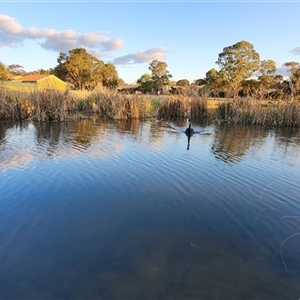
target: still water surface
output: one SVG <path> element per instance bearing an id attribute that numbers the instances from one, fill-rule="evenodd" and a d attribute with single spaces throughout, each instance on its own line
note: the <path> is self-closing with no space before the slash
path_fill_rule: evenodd
<path id="1" fill-rule="evenodd" d="M 300 130 L 295 128 L 275 129 L 247 126 L 194 123 L 195 135 L 191 137 L 189 151 L 187 148 L 188 140 L 184 133 L 186 120 L 175 122 L 127 122 L 95 120 L 58 124 L 0 124 L 0 299 L 247 299 L 300 299 Z"/>

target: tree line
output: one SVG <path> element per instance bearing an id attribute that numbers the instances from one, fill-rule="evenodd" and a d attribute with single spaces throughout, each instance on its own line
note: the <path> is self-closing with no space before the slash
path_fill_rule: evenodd
<path id="1" fill-rule="evenodd" d="M 260 60 L 260 56 L 252 44 L 246 41 L 241 41 L 226 47 L 219 53 L 216 63 L 219 67 L 219 70 L 213 68 L 207 71 L 204 78 L 196 79 L 191 83 L 186 79 L 181 79 L 176 82 L 171 81 L 172 76 L 168 69 L 168 63 L 154 60 L 150 63 L 148 69 L 150 72 L 142 75 L 137 81 L 138 87 L 135 89 L 143 93 L 159 93 L 165 90 L 172 93 L 188 93 L 191 89 L 203 96 L 214 97 L 224 97 L 235 98 L 239 96 L 254 96 L 260 98 L 270 97 L 275 98 L 281 98 L 287 96 L 293 99 L 300 97 L 300 66 L 299 62 L 286 62 L 283 66 L 287 69 L 289 74 L 288 78 L 284 78 L 282 75 L 276 74 L 276 63 L 272 59 L 264 60 Z M 114 64 L 110 63 L 105 63 L 89 53 L 83 48 L 77 48 L 69 51 L 68 55 L 61 52 L 57 59 L 57 66 L 52 69 L 46 70 L 41 69 L 29 73 L 52 74 L 70 84 L 72 88 L 80 90 L 84 89 L 88 90 L 92 90 L 99 84 L 108 88 L 114 89 L 125 84 L 123 80 L 119 78 L 117 70 Z M 29 74 L 24 71 L 22 66 L 15 64 L 7 67 L 0 61 L 0 80 L 7 80 L 9 73 L 16 75 L 22 75 Z"/>
<path id="2" fill-rule="evenodd" d="M 228 47 L 225 47 L 218 57 L 216 63 L 219 67 L 219 71 L 213 68 L 208 71 L 204 79 L 199 79 L 196 83 L 205 87 L 200 92 L 213 96 L 230 97 L 234 98 L 238 96 L 254 96 L 258 98 L 282 98 L 286 96 L 296 97 L 300 95 L 300 64 L 297 62 L 287 62 L 283 65 L 287 70 L 289 74 L 288 78 L 284 79 L 282 75 L 276 74 L 276 62 L 270 59 L 266 60 L 260 60 L 260 55 L 254 48 L 252 44 L 246 41 L 242 41 Z"/>

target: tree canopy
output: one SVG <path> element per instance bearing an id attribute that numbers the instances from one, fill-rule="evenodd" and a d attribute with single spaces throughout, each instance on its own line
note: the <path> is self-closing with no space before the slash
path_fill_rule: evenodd
<path id="1" fill-rule="evenodd" d="M 295 96 L 300 94 L 300 63 L 292 61 L 293 62 L 286 62 L 284 65 L 284 67 L 288 68 L 289 76 L 289 82 L 290 92 L 292 96 L 293 99 Z"/>
<path id="2" fill-rule="evenodd" d="M 3 63 L 1 61 L 0 63 L 0 80 L 7 80 L 8 78 L 9 73 L 7 69 Z"/>
<path id="3" fill-rule="evenodd" d="M 222 74 L 227 84 L 227 92 L 232 91 L 234 97 L 235 96 L 242 81 L 246 80 L 252 76 L 254 72 L 258 71 L 260 64 L 260 55 L 257 53 L 252 44 L 246 41 L 241 41 L 231 46 L 225 47 L 221 53 L 220 53 L 216 62 L 219 66 L 220 70 L 220 74 Z"/>
<path id="4" fill-rule="evenodd" d="M 11 64 L 10 66 L 9 64 L 7 68 L 10 73 L 14 75 L 23 75 L 27 72 L 24 71 L 24 67 L 18 64 Z"/>
<path id="5" fill-rule="evenodd" d="M 142 75 L 137 81 L 137 85 L 138 83 L 140 86 L 140 90 L 145 93 L 150 92 L 153 90 L 154 83 L 152 79 L 151 75 L 146 73 L 147 74 Z"/>
<path id="6" fill-rule="evenodd" d="M 186 79 L 180 79 L 182 80 L 178 80 L 176 83 L 176 85 L 187 89 L 188 88 L 190 84 L 188 80 Z"/>
<path id="7" fill-rule="evenodd" d="M 102 82 L 103 86 L 110 88 L 115 88 L 119 85 L 120 81 L 115 65 L 114 65 L 111 63 L 106 63 L 104 67 L 102 77 Z"/>
<path id="8" fill-rule="evenodd" d="M 219 53 L 216 63 L 220 69 L 211 68 L 206 74 L 204 78 L 194 80 L 192 84 L 186 79 L 181 79 L 177 81 L 169 81 L 172 76 L 167 69 L 168 67 L 167 63 L 157 60 L 153 60 L 149 65 L 150 74 L 146 73 L 140 77 L 137 81 L 140 90 L 146 93 L 166 91 L 163 87 L 168 86 L 171 92 L 174 91 L 182 93 L 186 92 L 190 93 L 191 89 L 198 85 L 199 94 L 206 96 L 223 97 L 250 96 L 254 95 L 258 98 L 273 97 L 286 97 L 294 99 L 294 97 L 300 97 L 300 62 L 286 62 L 283 66 L 288 70 L 289 78 L 276 74 L 276 62 L 270 59 L 260 61 L 260 56 L 251 43 L 243 40 L 225 48 Z M 47 74 L 53 74 L 63 80 L 72 84 L 75 89 L 83 89 L 92 90 L 99 84 L 109 88 L 115 88 L 126 83 L 119 78 L 115 65 L 111 63 L 105 63 L 89 53 L 83 48 L 77 48 L 69 51 L 67 54 L 61 52 L 57 59 L 57 67 L 47 70 L 39 69 L 29 72 L 25 72 L 22 65 L 17 64 L 13 64 L 6 66 L 0 62 L 0 80 L 5 80 L 9 79 L 9 75 Z"/>
<path id="9" fill-rule="evenodd" d="M 157 92 L 170 82 L 170 78 L 172 78 L 172 76 L 167 69 L 168 66 L 166 62 L 162 62 L 157 60 L 153 60 L 149 65 L 149 69 L 151 72 L 151 77 L 153 81 L 155 91 Z"/>
<path id="10" fill-rule="evenodd" d="M 100 83 L 107 87 L 112 88 L 118 86 L 118 75 L 116 69 L 114 65 L 110 63 L 106 64 L 102 61 L 98 59 L 94 56 L 89 54 L 84 48 L 77 48 L 69 51 L 69 57 L 64 53 L 60 53 L 58 59 L 57 58 L 58 66 L 54 70 L 55 75 L 61 79 L 73 84 L 75 89 L 86 89 L 91 90 L 96 87 L 98 83 Z"/>
<path id="11" fill-rule="evenodd" d="M 261 93 L 263 97 L 263 95 L 267 89 L 268 89 L 275 83 L 276 69 L 276 62 L 272 60 L 264 60 L 260 62 L 259 71 L 259 75 L 258 77 L 260 88 Z"/>

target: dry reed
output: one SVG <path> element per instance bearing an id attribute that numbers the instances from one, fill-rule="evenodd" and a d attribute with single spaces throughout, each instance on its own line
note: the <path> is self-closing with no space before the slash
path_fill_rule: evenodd
<path id="1" fill-rule="evenodd" d="M 111 91 L 111 92 L 102 93 L 96 92 L 91 94 L 92 104 L 93 108 L 93 112 L 99 113 L 100 116 L 108 118 L 117 119 L 121 119 L 125 120 L 130 119 L 142 119 L 147 118 L 156 117 L 158 108 L 159 108 L 161 101 L 160 99 L 153 96 L 137 95 L 123 95 L 119 93 Z"/>
<path id="2" fill-rule="evenodd" d="M 158 118 L 177 119 L 175 118 L 189 117 L 194 119 L 199 118 L 207 117 L 208 115 L 207 103 L 206 99 L 199 97 L 191 96 L 189 97 L 181 95 L 174 96 L 170 96 L 161 106 L 158 111 Z"/>
<path id="3" fill-rule="evenodd" d="M 240 123 L 257 125 L 270 126 L 300 126 L 300 106 L 298 102 L 282 101 L 270 101 L 265 104 L 263 101 L 257 99 L 251 98 L 240 98 L 233 101 L 229 101 L 221 104 L 216 111 L 216 119 L 220 121 L 224 121 L 236 123 Z"/>
<path id="4" fill-rule="evenodd" d="M 60 91 L 48 89 L 42 90 L 9 90 L 2 86 L 0 88 L 0 120 L 25 120 L 48 121 L 62 121 L 87 117 L 94 113 L 96 113 L 103 117 L 115 119 L 140 119 L 157 117 L 166 119 L 188 117 L 195 119 L 208 118 L 221 122 L 227 122 L 275 126 L 299 126 L 300 122 L 300 106 L 298 102 L 278 101 L 270 101 L 266 103 L 254 98 L 240 98 L 236 100 L 217 99 L 213 108 L 207 105 L 211 99 L 194 94 L 162 96 L 148 95 L 125 95 L 118 92 L 107 89 L 101 86 L 97 87 L 94 91 Z"/>

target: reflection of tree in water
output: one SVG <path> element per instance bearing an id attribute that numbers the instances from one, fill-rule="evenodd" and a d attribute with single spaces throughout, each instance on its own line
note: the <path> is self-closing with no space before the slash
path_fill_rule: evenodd
<path id="1" fill-rule="evenodd" d="M 51 123 L 43 122 L 35 123 L 34 125 L 36 129 L 36 136 L 37 142 L 40 147 L 38 148 L 42 153 L 46 153 L 47 156 L 53 157 L 59 154 L 61 151 L 68 152 L 68 148 L 75 148 L 86 149 L 91 146 L 93 138 L 102 136 L 104 131 L 106 127 L 106 122 L 98 122 L 94 119 L 87 120 L 83 120 L 74 122 Z"/>
<path id="2" fill-rule="evenodd" d="M 26 121 L 16 122 L 10 122 L 2 121 L 0 124 L 0 168 L 3 170 L 16 167 L 21 165 L 24 166 L 29 164 L 32 158 L 32 156 L 29 150 L 30 140 L 29 136 L 26 133 L 28 130 L 30 123 Z M 23 136 L 22 131 L 24 131 L 25 133 Z"/>
<path id="3" fill-rule="evenodd" d="M 34 124 L 36 131 L 36 135 L 37 143 L 40 145 L 46 144 L 54 147 L 58 145 L 59 143 L 61 132 L 64 128 L 65 127 L 65 123 L 58 123 L 40 122 L 36 122 L 38 123 L 34 123 Z"/>
<path id="4" fill-rule="evenodd" d="M 163 133 L 165 132 L 165 128 L 162 124 L 164 122 L 154 121 L 142 121 L 133 119 L 131 120 L 120 120 L 115 123 L 116 125 L 117 132 L 121 134 L 122 139 L 124 133 L 130 133 L 133 139 L 137 139 L 141 142 L 145 143 L 149 143 L 156 146 L 162 143 L 163 137 Z"/>
<path id="5" fill-rule="evenodd" d="M 277 152 L 282 153 L 288 153 L 289 156 L 293 158 L 294 162 L 294 163 L 298 164 L 300 155 L 299 147 L 300 145 L 300 129 L 299 127 L 295 127 L 287 126 L 288 127 L 276 128 L 272 131 L 274 139 L 274 144 L 276 144 L 276 147 L 273 147 L 273 154 L 277 156 Z"/>
<path id="6" fill-rule="evenodd" d="M 69 123 L 69 130 L 70 130 L 72 134 L 71 136 L 73 140 L 73 143 L 78 146 L 82 146 L 84 148 L 88 148 L 91 144 L 91 142 L 92 138 L 96 136 L 98 127 L 97 128 L 92 120 L 81 120 L 83 121 Z"/>
<path id="7" fill-rule="evenodd" d="M 91 146 L 94 138 L 97 138 L 97 142 L 101 139 L 107 126 L 107 122 L 105 120 L 101 120 L 96 118 L 84 120 L 74 122 L 66 123 L 66 130 L 64 130 L 64 142 L 68 142 L 77 147 L 80 147 L 86 149 Z"/>
<path id="8" fill-rule="evenodd" d="M 250 147 L 253 139 L 258 143 L 263 141 L 267 134 L 267 130 L 262 127 L 258 127 L 234 124 L 236 125 L 225 124 L 225 125 L 215 127 L 215 134 L 214 141 L 212 145 L 212 151 L 216 158 L 221 160 L 227 163 L 235 163 L 240 161 Z"/>
<path id="9" fill-rule="evenodd" d="M 7 142 L 6 141 L 7 130 L 13 127 L 15 123 L 3 121 L 0 121 L 0 162 L 5 159 L 3 157 L 3 153 L 5 149 L 5 147 Z"/>
<path id="10" fill-rule="evenodd" d="M 117 128 L 122 132 L 128 132 L 132 134 L 133 135 L 137 135 L 139 132 L 140 125 L 140 121 L 135 119 L 131 119 L 133 120 L 120 120 L 115 124 L 117 124 Z"/>
<path id="11" fill-rule="evenodd" d="M 296 144 L 300 144 L 300 128 L 298 127 L 287 126 L 285 127 L 276 128 L 274 131 L 275 132 L 277 136 L 277 140 L 278 144 L 284 145 L 287 147 L 291 144 L 291 140 L 293 140 L 293 143 Z"/>
<path id="12" fill-rule="evenodd" d="M 6 135 L 8 129 L 12 128 L 14 125 L 15 124 L 11 122 L 1 121 L 0 122 L 0 145 L 4 144 Z"/>
<path id="13" fill-rule="evenodd" d="M 27 129 L 29 124 L 29 122 L 25 121 L 18 122 L 4 121 L 0 121 L 0 148 L 2 144 L 2 148 L 3 150 L 6 143 L 7 137 L 7 131 L 12 128 L 13 128 L 22 132 L 22 130 Z"/>
<path id="14" fill-rule="evenodd" d="M 164 131 L 165 131 L 164 127 L 162 127 L 161 122 L 151 122 L 150 126 L 149 139 L 150 142 L 157 140 L 162 140 Z"/>
<path id="15" fill-rule="evenodd" d="M 61 134 L 64 129 L 66 125 L 65 123 L 58 123 L 40 122 L 36 122 L 35 121 L 34 126 L 36 130 L 36 139 L 38 146 L 36 149 L 38 153 L 42 155 L 43 156 L 45 155 L 51 158 L 56 156 L 57 155 L 58 155 L 60 145 L 62 141 L 61 140 Z"/>

